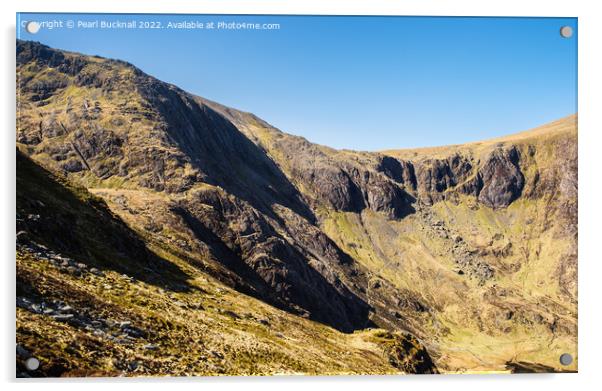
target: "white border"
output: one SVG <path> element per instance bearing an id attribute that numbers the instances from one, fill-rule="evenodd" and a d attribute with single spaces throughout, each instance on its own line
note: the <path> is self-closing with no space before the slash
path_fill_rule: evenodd
<path id="1" fill-rule="evenodd" d="M 210 1 L 172 0 L 155 3 L 131 0 L 74 1 L 62 0 L 23 0 L 2 3 L 2 91 L 0 99 L 2 113 L 1 166 L 2 196 L 0 221 L 2 246 L 2 308 L 1 337 L 2 379 L 9 388 L 30 389 L 90 390 L 127 389 L 137 385 L 158 391 L 166 386 L 225 389 L 298 390 L 317 387 L 363 390 L 370 388 L 421 389 L 502 390 L 531 387 L 544 390 L 566 390 L 597 389 L 602 383 L 597 375 L 602 363 L 602 331 L 601 298 L 602 274 L 599 237 L 602 233 L 602 216 L 599 209 L 602 203 L 601 178 L 602 154 L 600 85 L 602 65 L 599 46 L 602 35 L 602 20 L 596 9 L 596 1 L 564 0 L 532 1 L 520 0 L 492 1 L 480 0 L 422 0 L 418 1 L 384 0 L 272 0 L 256 1 L 232 0 Z M 15 15 L 16 11 L 43 12 L 97 12 L 287 14 L 325 14 L 479 16 L 566 16 L 579 18 L 579 174 L 580 178 L 579 201 L 579 374 L 555 375 L 456 375 L 440 376 L 303 378 L 252 378 L 148 379 L 121 379 L 21 381 L 14 381 L 14 347 L 15 303 L 14 258 L 15 162 L 14 153 L 15 131 L 15 60 L 14 56 L 15 34 Z"/>

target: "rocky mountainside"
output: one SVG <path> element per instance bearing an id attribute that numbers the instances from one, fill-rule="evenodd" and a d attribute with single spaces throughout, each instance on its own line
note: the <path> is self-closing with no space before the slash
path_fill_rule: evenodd
<path id="1" fill-rule="evenodd" d="M 169 247 L 131 229 L 117 216 L 112 213 L 102 199 L 39 166 L 21 153 L 17 152 L 17 371 L 18 377 L 43 376 L 148 376 L 296 374 L 437 373 L 436 368 L 426 350 L 415 337 L 405 333 L 374 329 L 348 334 L 280 310 L 229 288 L 213 276 L 217 272 L 173 252 Z M 24 362 L 31 357 L 39 358 L 41 365 L 37 371 L 28 370 Z"/>
<path id="2" fill-rule="evenodd" d="M 457 146 L 375 153 L 334 150 L 282 132 L 257 117 L 193 95 L 154 78 L 125 62 L 65 52 L 31 42 L 17 41 L 17 146 L 24 166 L 36 165 L 86 196 L 74 197 L 61 190 L 54 199 L 62 206 L 49 208 L 36 181 L 18 182 L 17 220 L 23 243 L 17 250 L 18 275 L 40 267 L 32 258 L 50 259 L 42 270 L 68 273 L 72 265 L 54 262 L 49 250 L 108 275 L 121 273 L 135 280 L 120 284 L 125 291 L 161 287 L 145 304 L 149 308 L 177 294 L 181 302 L 202 296 L 220 311 L 227 311 L 200 281 L 208 281 L 227 292 L 229 305 L 245 309 L 250 320 L 268 314 L 292 326 L 277 332 L 287 344 L 273 365 L 251 370 L 235 358 L 251 346 L 220 345 L 221 367 L 228 373 L 313 372 L 344 373 L 359 357 L 325 359 L 318 367 L 308 349 L 334 358 L 333 339 L 349 345 L 372 357 L 355 372 L 427 372 L 442 371 L 506 371 L 526 362 L 559 370 L 558 355 L 567 351 L 576 357 L 577 183 L 576 116 L 572 116 L 531 131 L 495 140 Z M 37 322 L 64 332 L 92 335 L 97 331 L 46 319 L 31 309 L 32 297 L 66 301 L 59 288 L 29 277 L 17 299 L 30 301 L 18 311 L 18 340 L 29 343 L 46 337 L 30 327 Z M 180 318 L 167 320 L 179 332 L 210 324 L 211 317 L 188 309 L 187 303 Z M 133 311 L 149 328 L 158 327 L 154 317 L 145 318 L 133 298 L 102 295 L 105 305 Z M 250 345 L 276 338 L 259 332 L 238 317 L 221 333 L 245 332 Z M 158 368 L 142 358 L 133 370 L 126 364 L 103 367 L 103 371 L 154 374 Z M 74 356 L 68 359 L 49 349 L 44 358 L 66 371 L 78 363 Z M 207 360 L 202 364 L 174 365 L 178 373 L 210 373 Z M 191 348 L 155 342 L 145 355 Z M 96 277 L 75 283 L 78 289 L 100 289 Z M 87 216 L 89 230 L 77 229 L 81 216 Z M 287 352 L 301 349 L 294 365 Z M 185 321 L 188 312 L 194 312 L 195 325 Z M 90 216 L 89 206 L 103 217 Z M 71 347 L 79 355 L 85 348 Z M 18 178 L 25 174 L 18 164 Z M 305 347 L 295 344 L 300 337 Z"/>

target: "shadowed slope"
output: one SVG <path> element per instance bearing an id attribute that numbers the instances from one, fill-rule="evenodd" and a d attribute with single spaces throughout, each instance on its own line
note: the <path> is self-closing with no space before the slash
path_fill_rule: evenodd
<path id="1" fill-rule="evenodd" d="M 103 270 L 108 269 L 127 274 L 137 279 L 170 290 L 185 291 L 191 288 L 187 281 L 188 275 L 179 268 L 146 248 L 145 242 L 120 219 L 110 211 L 103 200 L 94 196 L 84 189 L 71 186 L 35 163 L 17 150 L 17 231 L 22 233 L 18 240 L 35 248 L 39 245 L 45 245 L 70 256 L 88 265 Z"/>

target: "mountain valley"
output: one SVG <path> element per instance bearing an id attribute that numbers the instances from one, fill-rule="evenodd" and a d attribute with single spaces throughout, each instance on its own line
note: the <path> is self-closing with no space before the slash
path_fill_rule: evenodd
<path id="1" fill-rule="evenodd" d="M 577 115 L 573 115 L 534 129 L 491 140 L 441 147 L 373 152 L 337 150 L 285 133 L 252 114 L 232 109 L 153 78 L 127 62 L 61 51 L 30 41 L 17 41 L 17 373 L 22 376 L 99 376 L 472 373 L 577 370 Z M 39 372 L 28 371 L 21 362 L 32 355 L 42 362 Z M 566 351 L 576 358 L 570 366 L 562 367 L 557 358 Z"/>

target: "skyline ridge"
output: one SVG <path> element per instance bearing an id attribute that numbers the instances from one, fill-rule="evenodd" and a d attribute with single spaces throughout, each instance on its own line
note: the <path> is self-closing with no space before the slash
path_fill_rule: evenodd
<path id="1" fill-rule="evenodd" d="M 305 137 L 313 142 L 338 148 L 375 151 L 390 148 L 411 148 L 436 144 L 445 145 L 495 137 L 516 129 L 527 129 L 576 112 L 577 24 L 574 18 L 491 18 L 367 17 L 233 16 L 225 19 L 277 22 L 283 27 L 277 31 L 232 31 L 164 30 L 120 31 L 77 30 L 75 34 L 66 30 L 41 31 L 34 36 L 19 29 L 18 36 L 36 39 L 53 47 L 128 61 L 161 80 L 183 87 L 189 92 L 269 119 L 274 126 Z M 216 15 L 143 15 L 140 20 L 213 20 Z M 92 20 L 96 18 L 119 19 L 118 15 L 67 14 L 65 18 Z M 575 35 L 570 39 L 561 38 L 557 30 L 561 25 L 572 25 Z M 58 18 L 62 15 L 27 14 L 28 18 Z"/>

